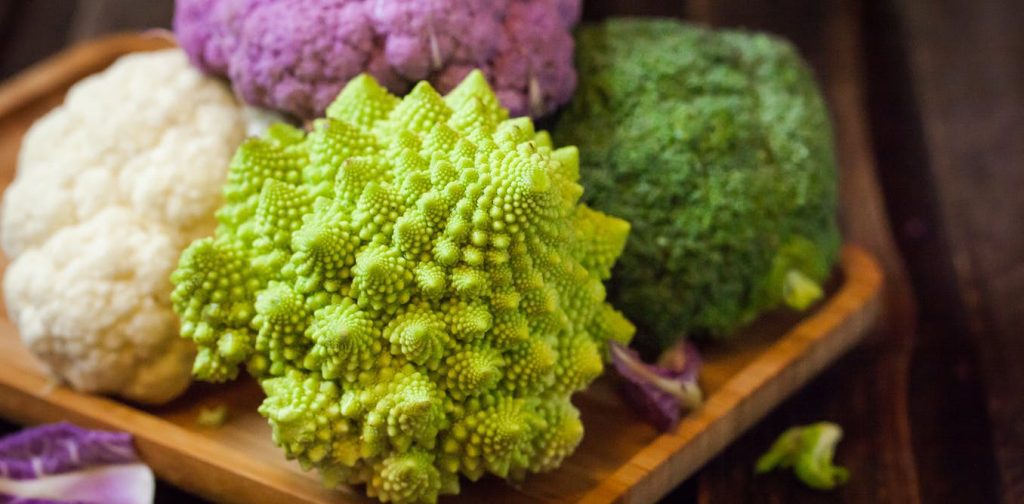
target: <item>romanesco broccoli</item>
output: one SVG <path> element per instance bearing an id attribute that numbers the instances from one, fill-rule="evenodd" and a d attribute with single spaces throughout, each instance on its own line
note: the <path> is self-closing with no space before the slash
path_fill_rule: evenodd
<path id="1" fill-rule="evenodd" d="M 671 20 L 615 19 L 577 30 L 578 92 L 552 132 L 555 142 L 580 146 L 584 200 L 596 208 L 631 220 L 634 229 L 609 286 L 609 297 L 640 329 L 637 344 L 649 352 L 666 347 L 687 332 L 725 336 L 782 302 L 801 310 L 821 296 L 821 287 L 838 253 L 840 241 L 836 221 L 836 168 L 829 117 L 813 76 L 791 45 L 768 35 L 706 29 Z"/>
<path id="2" fill-rule="evenodd" d="M 194 242 L 183 254 L 174 277 L 173 303 L 182 320 L 182 334 L 198 344 L 194 375 L 210 381 L 233 379 L 242 365 L 261 382 L 267 396 L 259 411 L 271 421 L 275 442 L 306 468 L 318 468 L 326 484 L 365 483 L 368 493 L 386 502 L 434 502 L 439 494 L 458 493 L 460 474 L 474 480 L 488 473 L 511 478 L 554 468 L 574 450 L 584 431 L 570 394 L 587 386 L 602 370 L 605 341 L 629 342 L 634 327 L 606 302 L 603 283 L 626 242 L 630 224 L 579 204 L 578 154 L 574 146 L 554 149 L 546 132 L 536 132 L 529 118 L 509 119 L 480 72 L 474 72 L 445 98 L 422 82 L 402 101 L 392 96 L 365 74 L 351 81 L 308 134 L 281 124 L 242 145 L 232 162 L 215 237 Z"/>

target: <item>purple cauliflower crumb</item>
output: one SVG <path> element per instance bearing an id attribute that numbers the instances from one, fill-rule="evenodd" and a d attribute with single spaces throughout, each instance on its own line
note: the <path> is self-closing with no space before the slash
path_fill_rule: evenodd
<path id="1" fill-rule="evenodd" d="M 653 365 L 643 362 L 635 351 L 617 342 L 611 341 L 610 346 L 612 366 L 622 378 L 623 395 L 642 417 L 663 432 L 671 431 L 680 422 L 682 410 L 694 410 L 702 404 L 702 394 L 697 382 L 701 361 L 696 347 L 689 343 L 682 343 L 669 348 L 659 361 L 660 365 Z"/>
<path id="2" fill-rule="evenodd" d="M 404 94 L 419 80 L 429 80 L 442 94 L 452 90 L 473 68 L 481 69 L 512 116 L 544 116 L 569 100 L 576 86 L 571 29 L 579 19 L 582 0 L 177 0 L 174 27 L 179 43 L 197 66 L 205 72 L 230 78 L 237 94 L 250 104 L 281 110 L 303 119 L 321 116 L 345 83 L 362 72 L 367 72 L 394 93 Z"/>

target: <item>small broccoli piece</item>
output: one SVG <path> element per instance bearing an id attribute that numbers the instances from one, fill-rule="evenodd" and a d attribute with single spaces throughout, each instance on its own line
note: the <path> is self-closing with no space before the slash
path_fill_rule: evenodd
<path id="1" fill-rule="evenodd" d="M 536 132 L 530 119 L 510 119 L 481 73 L 475 72 L 445 98 L 422 82 L 402 101 L 390 95 L 367 75 L 354 79 L 308 134 L 285 126 L 273 126 L 264 137 L 247 140 L 233 159 L 215 237 L 194 242 L 182 255 L 171 296 L 185 335 L 200 347 L 194 375 L 211 382 L 232 379 L 242 367 L 259 379 L 266 397 L 259 411 L 270 421 L 275 442 L 306 469 L 319 469 L 326 485 L 365 484 L 368 495 L 392 502 L 435 502 L 438 495 L 458 493 L 460 475 L 475 480 L 488 473 L 513 480 L 557 467 L 579 444 L 584 430 L 570 397 L 601 374 L 606 341 L 629 342 L 634 326 L 606 302 L 604 284 L 625 244 L 630 224 L 579 204 L 578 153 L 571 147 L 554 149 L 547 133 Z"/>
<path id="2" fill-rule="evenodd" d="M 725 337 L 766 311 L 784 304 L 802 310 L 822 296 L 822 286 L 838 254 L 840 240 L 836 220 L 836 163 L 828 114 L 811 72 L 789 44 L 768 35 L 706 29 L 670 20 L 616 19 L 579 28 L 577 35 L 579 90 L 551 133 L 557 143 L 578 145 L 585 201 L 595 208 L 630 220 L 634 227 L 609 287 L 609 298 L 641 329 L 636 344 L 649 353 L 658 353 L 685 334 Z"/>
<path id="3" fill-rule="evenodd" d="M 766 453 L 756 462 L 756 473 L 761 474 L 780 468 L 792 468 L 797 477 L 809 487 L 824 490 L 832 489 L 848 480 L 849 474 L 846 469 L 834 465 L 833 458 L 836 446 L 842 436 L 842 430 L 838 425 L 828 422 L 819 422 L 805 426 L 791 428 L 784 432 Z"/>
<path id="4" fill-rule="evenodd" d="M 213 428 L 218 428 L 224 425 L 228 418 L 228 407 L 224 404 L 217 404 L 217 405 L 201 407 L 196 418 L 196 424 L 202 427 Z"/>

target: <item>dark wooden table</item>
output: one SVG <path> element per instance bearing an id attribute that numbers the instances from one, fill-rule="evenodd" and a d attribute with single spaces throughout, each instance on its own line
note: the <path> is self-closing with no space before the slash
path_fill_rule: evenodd
<path id="1" fill-rule="evenodd" d="M 875 251 L 889 272 L 884 324 L 866 342 L 784 404 L 665 500 L 672 502 L 1024 502 L 1024 284 L 1024 36 L 1018 0 L 761 0 L 588 0 L 585 15 L 589 20 L 620 13 L 675 16 L 715 25 L 767 30 L 791 38 L 814 66 L 832 102 L 852 104 L 855 114 L 837 119 L 844 167 L 842 178 L 843 223 L 846 237 Z M 105 32 L 168 25 L 171 0 L 0 0 L 0 79 L 73 42 Z M 837 457 L 854 474 L 848 485 L 829 494 L 807 490 L 783 475 L 753 476 L 753 461 L 786 426 L 822 419 L 837 421 L 847 430 Z M 161 485 L 157 501 L 180 502 L 195 498 Z"/>

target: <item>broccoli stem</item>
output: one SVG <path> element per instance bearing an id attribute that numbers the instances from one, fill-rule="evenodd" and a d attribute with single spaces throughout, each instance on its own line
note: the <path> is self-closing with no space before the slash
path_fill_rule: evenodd
<path id="1" fill-rule="evenodd" d="M 801 312 L 823 297 L 824 293 L 821 285 L 808 277 L 798 270 L 794 270 L 787 271 L 783 285 L 783 299 L 786 305 Z"/>
<path id="2" fill-rule="evenodd" d="M 755 467 L 756 473 L 761 474 L 780 468 L 784 469 L 792 468 L 798 479 L 810 488 L 822 490 L 830 490 L 846 482 L 850 475 L 847 469 L 835 465 L 833 461 L 836 446 L 842 437 L 842 429 L 836 424 L 829 422 L 818 422 L 810 425 L 790 428 L 781 435 L 766 453 L 759 458 Z"/>
<path id="3" fill-rule="evenodd" d="M 847 469 L 836 466 L 832 463 L 837 444 L 842 436 L 842 431 L 837 425 L 828 423 L 817 424 L 815 434 L 804 434 L 814 439 L 805 453 L 798 457 L 794 465 L 794 470 L 799 479 L 812 488 L 828 490 L 846 482 L 849 478 L 849 473 Z"/>

